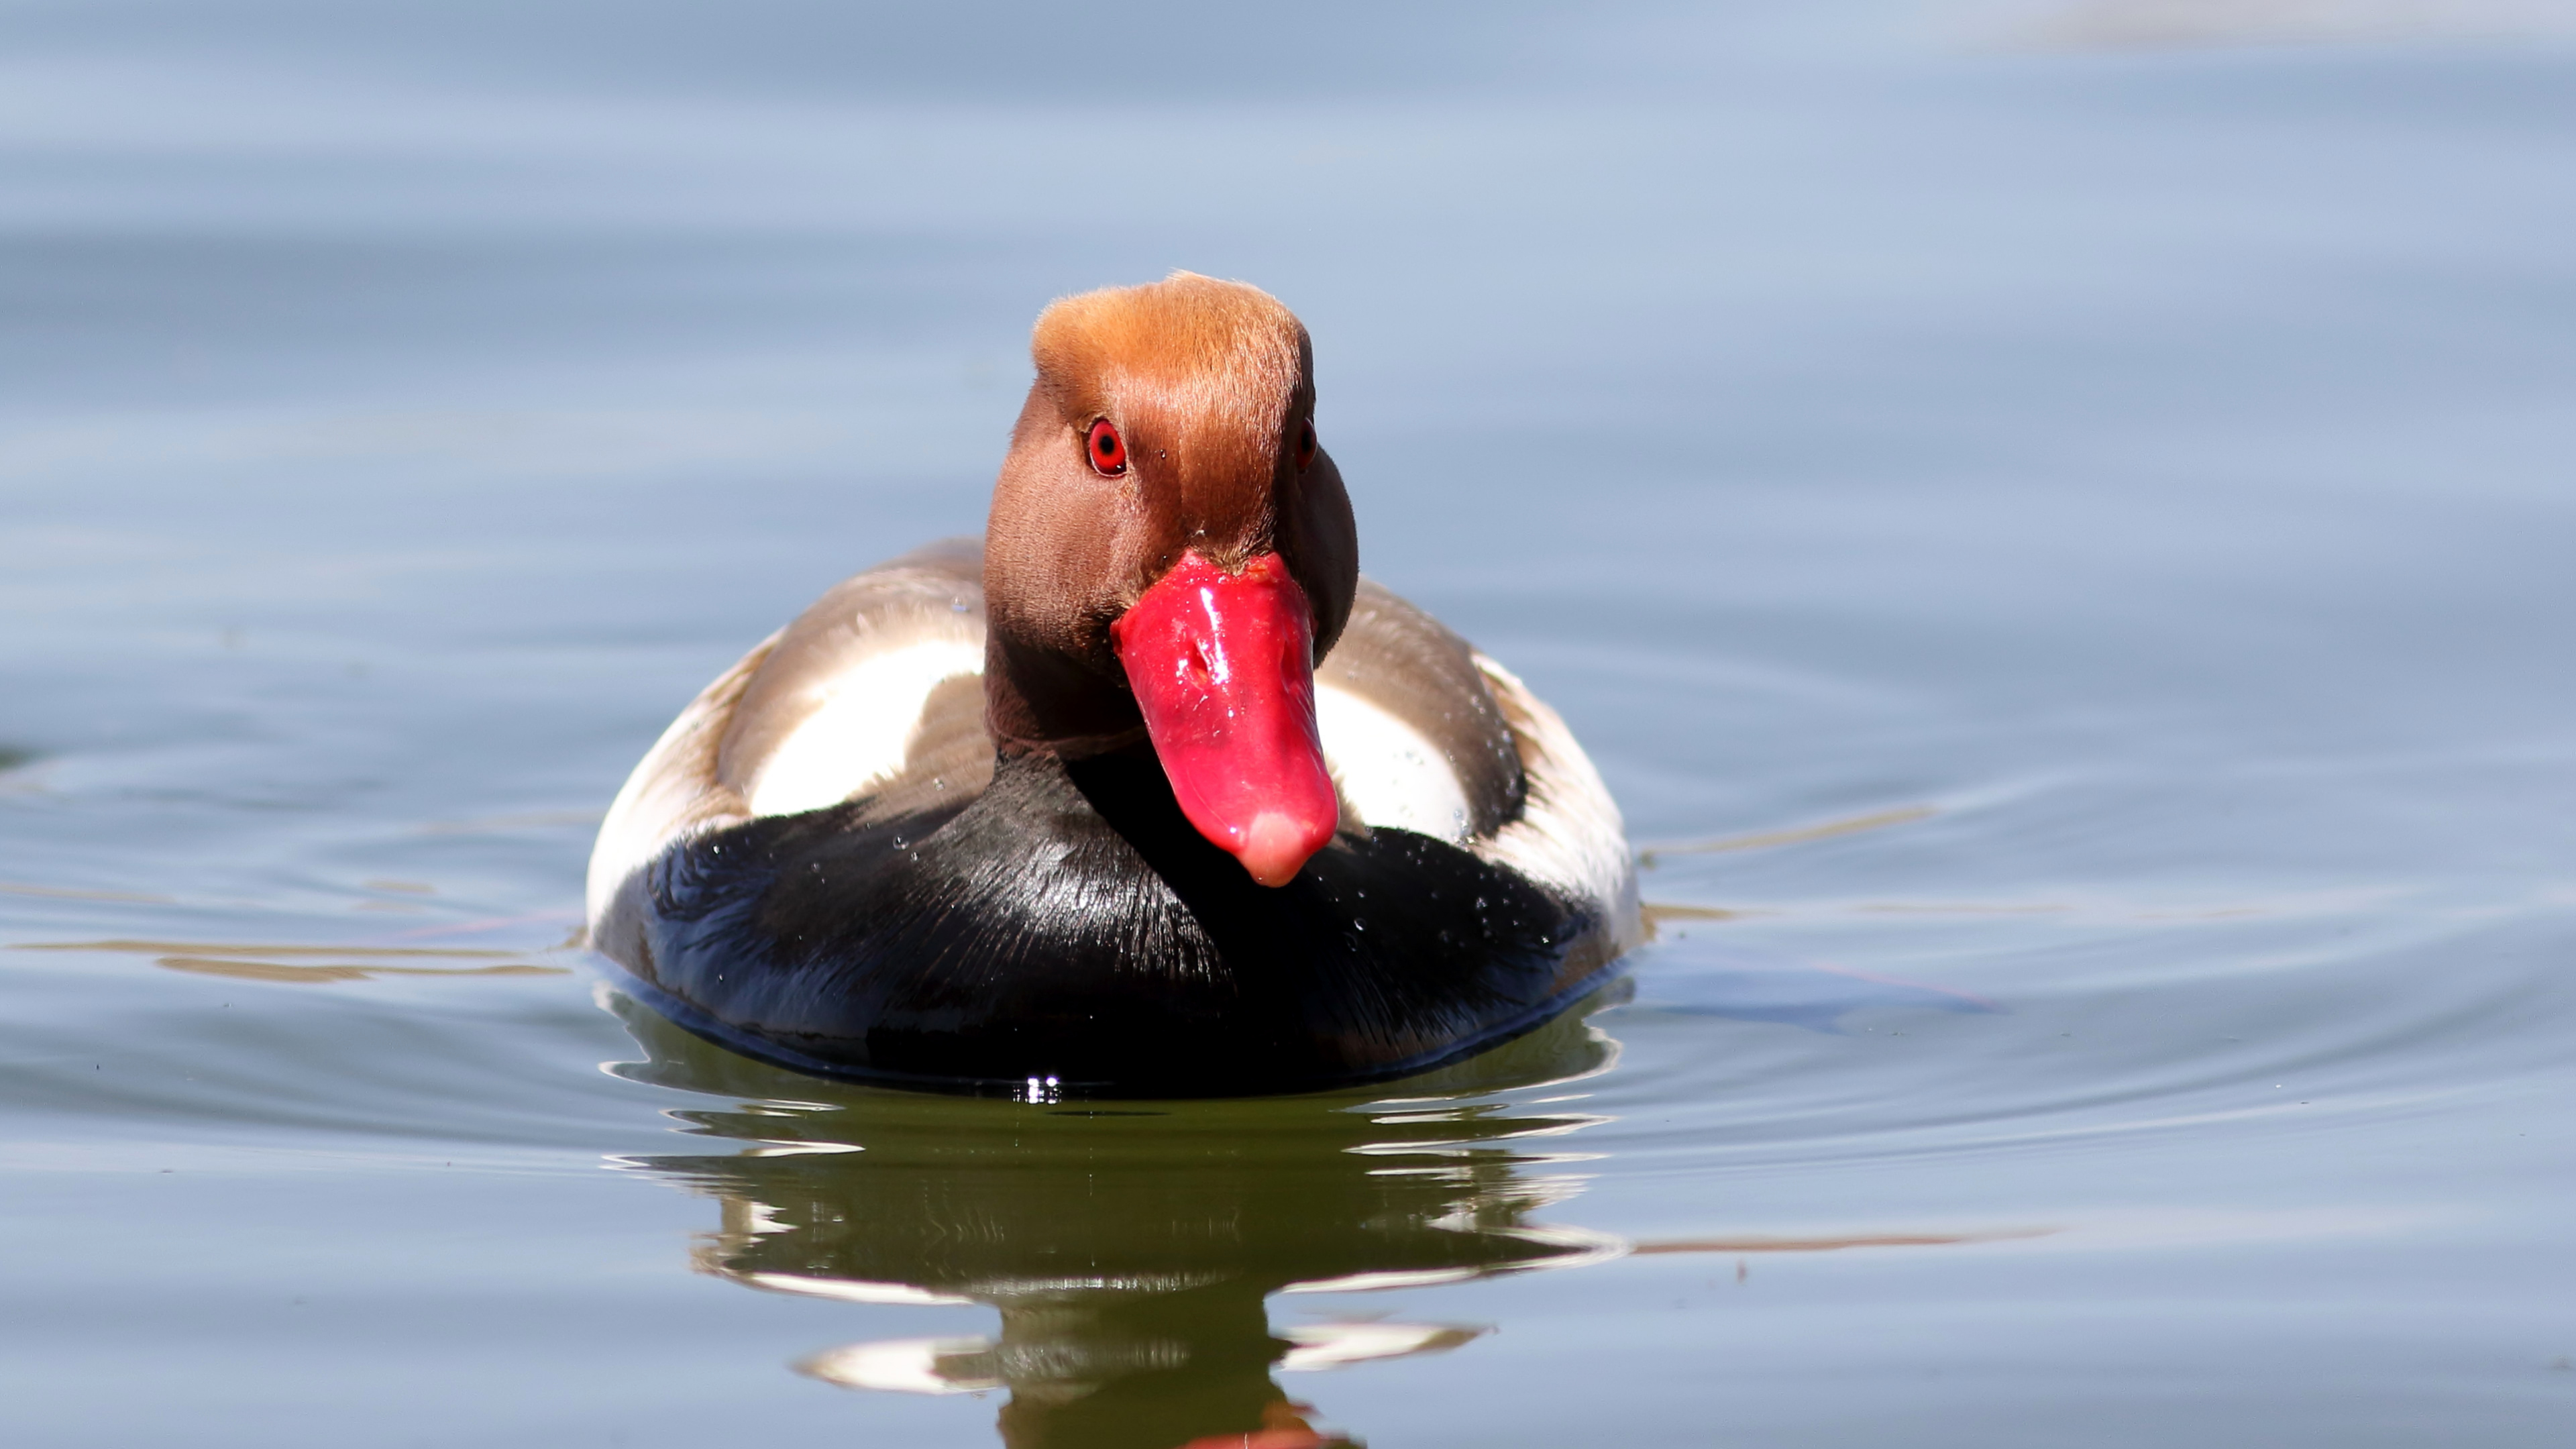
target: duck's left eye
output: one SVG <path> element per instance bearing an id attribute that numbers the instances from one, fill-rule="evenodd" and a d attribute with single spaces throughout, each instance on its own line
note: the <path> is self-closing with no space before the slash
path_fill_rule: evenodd
<path id="1" fill-rule="evenodd" d="M 1318 448 L 1317 437 L 1312 421 L 1308 419 L 1301 422 L 1296 445 L 1296 459 L 1298 467 L 1302 469 L 1312 463 Z"/>
<path id="2" fill-rule="evenodd" d="M 1092 423 L 1087 436 L 1087 454 L 1095 470 L 1103 476 L 1116 476 L 1124 473 L 1127 466 L 1127 451 L 1122 437 L 1114 425 L 1104 418 Z"/>

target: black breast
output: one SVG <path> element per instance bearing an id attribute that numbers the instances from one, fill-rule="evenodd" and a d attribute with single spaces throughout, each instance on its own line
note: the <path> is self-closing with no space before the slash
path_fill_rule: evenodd
<path id="1" fill-rule="evenodd" d="M 632 885 L 601 931 L 600 946 L 635 973 L 648 999 L 684 1025 L 740 1049 L 804 1070 L 918 1086 L 1019 1092 L 1032 1081 L 1062 1094 L 1205 1095 L 1314 1088 L 1413 1072 L 1541 1023 L 1590 985 L 1589 917 L 1552 893 L 1443 841 L 1391 828 L 1337 838 L 1286 888 L 1264 889 L 1187 824 L 1155 759 L 1131 754 L 1068 764 L 1038 757 L 1003 761 L 986 791 L 962 808 L 869 821 L 868 800 L 801 815 L 761 819 L 672 847 Z"/>

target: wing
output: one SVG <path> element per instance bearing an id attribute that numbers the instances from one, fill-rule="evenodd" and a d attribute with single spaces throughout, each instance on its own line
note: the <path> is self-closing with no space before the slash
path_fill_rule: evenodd
<path id="1" fill-rule="evenodd" d="M 942 540 L 845 580 L 702 691 L 647 754 L 610 808 L 591 861 L 587 892 L 590 919 L 596 924 L 626 878 L 678 840 L 766 816 L 796 814 L 868 795 L 870 819 L 963 802 L 982 792 L 992 775 L 992 749 L 983 721 L 984 607 L 979 539 Z"/>
<path id="2" fill-rule="evenodd" d="M 704 690 L 655 744 L 611 806 L 591 862 L 587 904 L 595 927 L 627 878 L 677 841 L 750 821 L 862 802 L 851 826 L 959 808 L 989 787 L 994 764 L 983 699 L 984 606 L 979 539 L 948 539 L 846 579 Z M 1635 917 L 1633 872 L 1615 805 L 1561 721 L 1513 677 L 1425 613 L 1371 580 L 1362 579 L 1346 631 L 1316 675 L 1318 720 L 1326 755 L 1353 827 L 1403 829 L 1458 844 L 1593 904 L 1618 936 Z"/>

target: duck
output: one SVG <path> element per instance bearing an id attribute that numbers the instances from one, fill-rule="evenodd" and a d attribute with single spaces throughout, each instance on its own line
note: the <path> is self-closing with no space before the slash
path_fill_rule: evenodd
<path id="1" fill-rule="evenodd" d="M 621 989 L 689 1032 L 778 1067 L 877 1086 L 1043 1100 L 1264 1095 L 1337 1089 L 1427 1072 L 1533 1030 L 1601 990 L 1643 935 L 1634 864 L 1616 803 L 1561 717 L 1502 665 L 1360 571 L 1355 515 L 1339 469 L 1318 440 L 1312 340 L 1291 310 L 1254 286 L 1179 271 L 1159 282 L 1066 296 L 1043 310 L 1030 337 L 1034 377 L 1001 463 L 983 535 L 935 542 L 848 577 L 700 691 L 643 757 L 604 816 L 587 872 L 587 937 Z"/>

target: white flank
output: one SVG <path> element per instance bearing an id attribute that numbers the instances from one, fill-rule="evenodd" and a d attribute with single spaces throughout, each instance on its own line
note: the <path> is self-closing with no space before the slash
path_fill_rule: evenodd
<path id="1" fill-rule="evenodd" d="M 832 806 L 901 771 L 930 691 L 949 678 L 980 673 L 983 661 L 982 643 L 936 638 L 870 656 L 817 684 L 813 711 L 770 752 L 746 792 L 753 816 L 792 814 Z"/>
<path id="2" fill-rule="evenodd" d="M 714 782 L 714 759 L 723 730 L 746 685 L 778 639 L 774 634 L 704 689 L 669 726 L 626 781 L 607 812 L 588 867 L 585 911 L 590 928 L 596 931 L 611 900 L 624 881 L 682 833 L 737 823 L 745 818 L 739 798 Z"/>
<path id="3" fill-rule="evenodd" d="M 1369 826 L 1403 829 L 1456 843 L 1465 843 L 1469 833 L 1470 807 L 1463 787 L 1441 751 L 1403 721 L 1357 695 L 1319 684 L 1316 693 L 1318 725 L 1329 767 L 1349 807 Z"/>
<path id="4" fill-rule="evenodd" d="M 609 809 L 590 863 L 587 905 L 594 930 L 624 880 L 677 840 L 758 817 L 799 813 L 840 803 L 899 773 L 915 740 L 929 694 L 947 679 L 981 673 L 980 621 L 964 621 L 954 635 L 921 639 L 865 656 L 803 690 L 810 711 L 762 760 L 741 762 L 751 777 L 741 793 L 716 778 L 717 746 L 750 681 L 778 641 L 775 635 L 702 691 L 647 754 Z M 1318 725 L 1329 766 L 1352 813 L 1369 825 L 1408 830 L 1467 846 L 1485 859 L 1590 901 L 1606 914 L 1617 951 L 1635 945 L 1640 934 L 1634 866 L 1618 811 L 1593 765 L 1557 715 L 1507 670 L 1480 654 L 1474 656 L 1519 739 L 1528 789 L 1523 814 L 1487 839 L 1469 838 L 1470 804 L 1455 770 L 1429 739 L 1368 699 L 1325 685 L 1317 688 Z"/>
<path id="5" fill-rule="evenodd" d="M 1617 949 L 1628 950 L 1642 939 L 1634 865 L 1617 807 L 1593 765 L 1558 715 L 1507 669 L 1480 653 L 1473 656 L 1522 741 L 1527 797 L 1523 815 L 1474 848 L 1483 858 L 1591 900 L 1607 913 Z"/>

